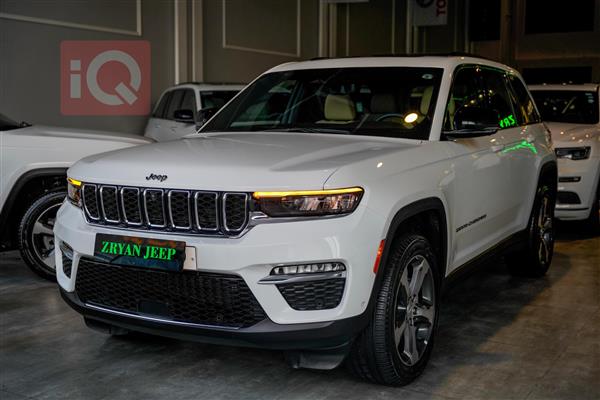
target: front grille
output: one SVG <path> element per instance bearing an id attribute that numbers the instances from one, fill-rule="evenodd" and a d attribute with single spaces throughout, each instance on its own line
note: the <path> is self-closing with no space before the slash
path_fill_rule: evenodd
<path id="1" fill-rule="evenodd" d="M 178 190 L 167 190 L 151 188 L 123 187 L 108 185 L 84 184 L 82 198 L 86 217 L 89 223 L 142 229 L 181 232 L 196 234 L 225 235 L 237 235 L 244 230 L 248 222 L 249 206 L 248 208 L 249 197 L 247 193 L 230 193 Z"/>
<path id="2" fill-rule="evenodd" d="M 563 191 L 558 191 L 557 194 L 557 204 L 581 204 L 581 201 L 579 196 L 575 192 Z"/>
<path id="3" fill-rule="evenodd" d="M 302 311 L 311 310 L 331 309 L 337 307 L 340 303 L 344 292 L 345 282 L 344 278 L 329 279 L 290 283 L 282 284 L 278 284 L 277 287 L 284 298 L 293 309 Z"/>
<path id="4" fill-rule="evenodd" d="M 79 262 L 76 283 L 76 293 L 84 303 L 136 315 L 141 314 L 179 322 L 235 328 L 243 328 L 251 326 L 265 319 L 265 313 L 242 278 L 234 275 L 218 274 L 193 271 L 172 272 L 151 270 L 141 268 L 116 266 L 98 262 L 87 258 L 82 258 Z"/>

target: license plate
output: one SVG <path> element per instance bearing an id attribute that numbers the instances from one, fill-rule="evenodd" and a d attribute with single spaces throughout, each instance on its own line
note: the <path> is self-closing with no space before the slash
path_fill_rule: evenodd
<path id="1" fill-rule="evenodd" d="M 94 256 L 105 262 L 118 265 L 144 267 L 148 268 L 174 271 L 178 271 L 182 270 L 186 255 L 186 243 L 182 241 L 163 240 L 106 234 L 96 234 Z"/>

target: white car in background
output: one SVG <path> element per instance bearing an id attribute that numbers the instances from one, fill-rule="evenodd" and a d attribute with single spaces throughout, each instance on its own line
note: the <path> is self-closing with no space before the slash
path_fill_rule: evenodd
<path id="1" fill-rule="evenodd" d="M 569 85 L 533 85 L 529 87 L 544 121 L 551 131 L 556 154 L 558 159 L 559 183 L 556 210 L 556 217 L 562 220 L 585 220 L 590 229 L 597 232 L 600 227 L 599 205 L 600 199 L 600 105 L 598 84 L 571 84 Z"/>
<path id="2" fill-rule="evenodd" d="M 510 251 L 508 266 L 514 273 L 542 277 L 550 267 L 553 251 L 553 214 L 557 180 L 556 161 L 549 135 L 519 74 L 506 66 L 476 57 L 412 57 L 327 59 L 285 64 L 267 71 L 206 123 L 197 136 L 84 158 L 69 169 L 69 199 L 59 210 L 55 227 L 57 275 L 63 299 L 82 315 L 88 325 L 114 335 L 137 331 L 223 344 L 248 345 L 286 350 L 291 366 L 326 369 L 338 366 L 344 359 L 358 376 L 386 385 L 407 385 L 423 371 L 432 350 L 439 313 L 442 283 L 487 255 Z"/>
<path id="3" fill-rule="evenodd" d="M 94 154 L 154 142 L 141 136 L 68 128 L 62 128 L 18 123 L 0 113 L 0 252 L 19 247 L 23 259 L 34 272 L 47 279 L 55 279 L 55 266 L 53 229 L 56 213 L 67 194 L 66 170 L 78 159 Z"/>
<path id="4" fill-rule="evenodd" d="M 147 123 L 144 135 L 157 141 L 166 141 L 178 139 L 186 135 L 194 133 L 201 126 L 217 111 L 240 91 L 245 85 L 221 84 L 184 83 L 167 89 L 161 96 L 154 109 L 152 114 Z"/>

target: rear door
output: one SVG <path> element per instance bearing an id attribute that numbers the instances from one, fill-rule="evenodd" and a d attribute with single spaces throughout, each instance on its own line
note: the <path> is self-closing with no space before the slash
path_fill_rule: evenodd
<path id="1" fill-rule="evenodd" d="M 511 185 L 520 196 L 513 198 L 515 211 L 514 231 L 522 228 L 528 221 L 531 211 L 531 207 L 537 186 L 538 177 L 537 175 L 539 158 L 537 154 L 540 145 L 544 145 L 545 141 L 546 129 L 541 121 L 541 117 L 537 111 L 534 102 L 521 79 L 517 75 L 510 74 L 506 77 L 512 101 L 518 128 L 507 132 L 510 142 L 504 151 L 509 158 L 511 166 Z"/>

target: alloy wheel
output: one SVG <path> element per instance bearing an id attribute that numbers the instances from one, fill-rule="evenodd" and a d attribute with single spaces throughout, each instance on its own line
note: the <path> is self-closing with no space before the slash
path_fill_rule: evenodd
<path id="1" fill-rule="evenodd" d="M 426 258 L 420 255 L 416 255 L 410 261 L 402 272 L 396 296 L 394 312 L 394 336 L 397 353 L 403 363 L 408 366 L 414 365 L 420 360 L 428 345 L 433 331 L 435 319 L 435 283 L 432 270 Z"/>
<path id="2" fill-rule="evenodd" d="M 537 224 L 538 236 L 539 243 L 538 246 L 538 259 L 541 264 L 549 263 L 551 258 L 554 240 L 553 227 L 553 212 L 552 208 L 553 206 L 548 196 L 544 196 L 541 201 Z"/>
<path id="3" fill-rule="evenodd" d="M 36 255 L 42 263 L 46 266 L 49 271 L 55 271 L 55 256 L 54 235 L 53 230 L 57 212 L 61 204 L 54 204 L 46 209 L 38 216 L 33 225 L 30 238 L 32 247 Z"/>

